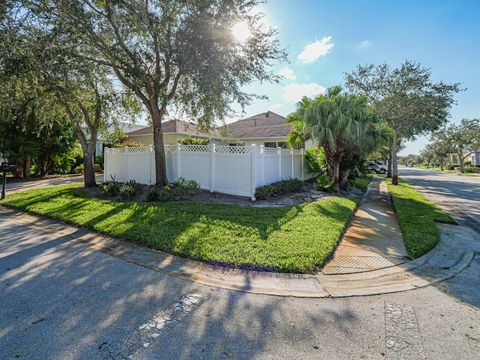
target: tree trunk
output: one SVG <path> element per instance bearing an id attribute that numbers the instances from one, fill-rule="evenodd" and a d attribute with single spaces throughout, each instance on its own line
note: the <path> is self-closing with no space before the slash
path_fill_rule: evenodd
<path id="1" fill-rule="evenodd" d="M 94 187 L 98 184 L 96 184 L 94 168 L 93 153 L 89 152 L 84 152 L 84 157 L 83 161 L 84 167 L 84 181 L 85 187 L 89 188 L 90 187 Z"/>
<path id="2" fill-rule="evenodd" d="M 153 127 L 154 155 L 155 155 L 155 167 L 156 185 L 162 188 L 168 183 L 167 177 L 164 144 L 162 124 L 161 125 L 162 116 L 160 111 L 156 108 L 151 112 Z"/>
<path id="3" fill-rule="evenodd" d="M 335 158 L 334 160 L 333 173 L 333 178 L 335 187 L 335 191 L 338 192 L 340 187 L 340 160 L 339 158 Z"/>
<path id="4" fill-rule="evenodd" d="M 388 178 L 392 178 L 392 151 L 390 151 L 388 160 L 387 177 Z"/>
<path id="5" fill-rule="evenodd" d="M 392 146 L 392 157 L 391 161 L 392 165 L 392 184 L 394 185 L 398 185 L 398 173 L 397 154 L 397 141 L 396 134 L 395 134 L 393 139 Z"/>
<path id="6" fill-rule="evenodd" d="M 23 178 L 27 178 L 30 177 L 31 165 L 31 159 L 30 155 L 27 155 L 25 158 L 23 166 L 24 167 L 23 172 Z"/>
<path id="7" fill-rule="evenodd" d="M 15 168 L 17 169 L 15 175 L 18 179 L 19 178 L 23 177 L 23 161 L 19 160 L 16 163 L 17 167 Z"/>
<path id="8" fill-rule="evenodd" d="M 460 172 L 463 173 L 464 173 L 465 169 L 464 168 L 464 162 L 463 153 L 463 149 L 459 149 L 458 152 L 459 162 L 460 168 Z"/>
<path id="9" fill-rule="evenodd" d="M 345 188 L 346 183 L 347 184 L 350 172 L 350 169 L 346 169 L 342 174 L 341 177 L 340 186 L 341 188 Z"/>
<path id="10" fill-rule="evenodd" d="M 53 162 L 51 157 L 49 156 L 45 166 L 45 175 L 49 175 L 49 173 L 53 165 Z"/>

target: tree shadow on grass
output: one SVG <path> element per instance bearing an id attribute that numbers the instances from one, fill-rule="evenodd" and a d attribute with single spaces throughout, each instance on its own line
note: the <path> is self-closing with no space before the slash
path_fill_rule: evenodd
<path id="1" fill-rule="evenodd" d="M 19 205 L 22 209 L 31 210 L 37 213 L 78 225 L 103 233 L 113 235 L 132 242 L 167 252 L 199 260 L 205 260 L 217 264 L 245 265 L 250 268 L 262 269 L 261 259 L 268 259 L 276 256 L 275 251 L 281 251 L 282 243 L 288 244 L 289 239 L 299 241 L 295 232 L 301 224 L 296 224 L 305 213 L 305 206 L 312 206 L 331 223 L 340 224 L 336 240 L 352 210 L 342 205 L 328 203 L 328 206 L 323 206 L 323 200 L 315 204 L 269 208 L 241 207 L 231 205 L 184 202 L 142 204 L 94 199 L 86 192 L 80 189 L 49 189 L 33 194 L 25 194 L 19 198 Z M 285 231 L 285 236 L 277 236 L 275 240 L 278 244 L 273 246 L 271 236 L 279 231 Z M 271 261 L 264 269 L 276 269 L 275 261 Z M 242 254 L 251 258 L 242 262 Z M 313 243 L 302 245 L 308 247 L 318 245 Z M 305 216 L 311 216 L 309 211 Z M 280 258 L 285 255 L 279 253 Z"/>
<path id="2" fill-rule="evenodd" d="M 315 330 L 335 320 L 339 332 L 347 332 L 356 324 L 356 318 L 348 308 L 336 311 L 315 312 L 313 306 L 304 306 L 309 309 L 300 322 L 291 311 L 292 304 L 285 298 L 253 295 L 235 291 L 217 290 L 154 272 L 95 251 L 47 230 L 48 239 L 39 239 L 39 230 L 20 224 L 0 228 L 0 238 L 18 242 L 19 251 L 0 259 L 0 288 L 1 292 L 0 323 L 3 355 L 7 358 L 92 359 L 126 359 L 131 355 L 141 359 L 240 358 L 252 358 L 265 353 L 276 354 L 269 344 L 280 336 L 285 345 L 294 349 L 298 346 L 296 339 L 315 344 Z M 156 339 L 149 339 L 150 346 L 146 348 L 138 335 L 140 325 L 150 321 L 158 313 L 169 308 L 184 295 L 199 292 L 205 299 L 198 309 L 173 324 Z M 21 243 L 29 241 L 29 248 L 22 248 Z M 298 300 L 313 304 L 316 300 Z M 248 288 L 248 276 L 245 280 L 245 288 Z M 79 230 L 73 237 L 83 235 Z M 294 321 L 296 326 L 289 326 Z"/>

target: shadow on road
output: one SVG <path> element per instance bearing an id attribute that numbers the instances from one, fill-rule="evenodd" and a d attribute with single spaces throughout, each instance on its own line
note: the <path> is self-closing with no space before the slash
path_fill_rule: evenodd
<path id="1" fill-rule="evenodd" d="M 315 329 L 334 323 L 338 331 L 346 336 L 353 336 L 351 330 L 356 321 L 355 313 L 347 306 L 340 311 L 328 310 L 307 314 L 305 326 L 274 326 L 293 318 L 288 298 L 260 296 L 254 304 L 246 293 L 210 288 L 154 272 L 95 251 L 59 235 L 54 231 L 40 231 L 31 223 L 6 225 L 5 218 L 0 220 L 1 254 L 7 254 L 0 258 L 0 289 L 1 295 L 0 320 L 2 352 L 6 358 L 93 359 L 124 359 L 133 354 L 135 358 L 209 359 L 252 358 L 265 351 L 272 337 L 283 337 L 285 347 L 295 348 L 298 338 L 315 344 Z M 171 306 L 182 296 L 189 293 L 201 293 L 206 299 L 200 307 L 155 339 L 145 348 L 137 335 L 139 326 L 150 321 L 155 314 Z M 71 236 L 82 235 L 83 231 L 78 229 L 78 234 L 74 232 Z"/>

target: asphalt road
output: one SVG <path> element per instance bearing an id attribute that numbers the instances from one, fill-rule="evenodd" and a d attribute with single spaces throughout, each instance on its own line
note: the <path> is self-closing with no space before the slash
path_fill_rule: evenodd
<path id="1" fill-rule="evenodd" d="M 423 169 L 402 167 L 399 172 L 401 178 L 405 179 L 408 183 L 414 186 L 428 198 L 454 216 L 460 222 L 471 227 L 480 233 L 480 176 L 461 176 L 451 173 L 443 173 L 428 171 Z"/>
<path id="2" fill-rule="evenodd" d="M 17 218 L 0 214 L 0 359 L 270 359 L 480 359 L 480 256 L 476 256 L 470 266 L 456 276 L 438 285 L 401 293 L 366 297 L 330 299 L 305 299 L 258 295 L 203 286 L 137 266 L 74 242 L 63 234 L 61 225 L 33 222 L 19 223 Z"/>

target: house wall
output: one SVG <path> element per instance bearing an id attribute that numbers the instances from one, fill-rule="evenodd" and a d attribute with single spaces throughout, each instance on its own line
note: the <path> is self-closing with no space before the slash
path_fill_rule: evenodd
<path id="1" fill-rule="evenodd" d="M 277 137 L 273 138 L 265 138 L 245 139 L 240 139 L 245 142 L 245 145 L 248 146 L 253 144 L 258 145 L 263 145 L 267 142 L 287 142 L 287 137 Z M 312 141 L 308 140 L 305 144 L 305 148 L 308 149 L 312 148 L 314 145 Z"/>
<path id="2" fill-rule="evenodd" d="M 245 142 L 245 146 L 256 145 L 263 145 L 267 142 L 287 142 L 287 137 L 276 137 L 274 138 L 266 138 L 244 139 L 240 139 Z M 141 135 L 128 137 L 128 140 L 134 141 L 140 144 L 145 145 L 153 145 L 153 134 L 148 135 Z M 167 133 L 169 134 L 164 134 L 164 145 L 176 144 L 178 140 L 184 139 L 188 137 L 188 135 L 171 133 Z M 313 147 L 313 143 L 311 140 L 307 140 L 305 148 L 308 149 Z M 216 139 L 212 142 L 219 145 L 222 145 L 222 141 Z"/>
<path id="3" fill-rule="evenodd" d="M 472 165 L 479 166 L 480 166 L 480 151 L 477 151 L 473 154 L 472 155 L 471 159 Z"/>
<path id="4" fill-rule="evenodd" d="M 243 139 L 239 139 L 244 142 L 245 142 L 245 146 L 249 146 L 253 144 L 258 145 L 264 145 L 266 141 L 267 142 L 287 142 L 286 137 L 277 137 L 275 138 L 263 138 Z"/>
<path id="5" fill-rule="evenodd" d="M 133 141 L 140 144 L 145 145 L 153 145 L 153 134 L 150 134 L 146 135 L 139 135 L 129 136 L 128 139 L 129 141 Z M 169 133 L 163 135 L 165 145 L 166 144 L 175 144 L 177 140 L 177 134 Z"/>

